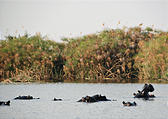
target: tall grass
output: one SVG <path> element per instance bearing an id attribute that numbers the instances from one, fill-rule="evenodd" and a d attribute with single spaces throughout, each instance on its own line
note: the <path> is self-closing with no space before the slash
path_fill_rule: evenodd
<path id="1" fill-rule="evenodd" d="M 138 67 L 139 71 L 139 77 L 140 81 L 145 82 L 167 82 L 168 80 L 168 33 L 164 32 L 159 32 L 161 33 L 156 34 L 148 41 L 141 41 L 140 49 L 141 49 L 137 56 L 135 57 L 136 59 L 136 66 Z"/>
<path id="2" fill-rule="evenodd" d="M 0 81 L 7 79 L 14 81 L 53 81 L 76 82 L 130 82 L 128 83 L 137 82 L 168 82 L 168 32 L 158 31 L 148 27 L 145 30 L 140 27 L 134 27 L 132 28 L 115 29 L 105 30 L 98 33 L 86 35 L 81 37 L 73 38 L 64 38 L 62 43 L 58 43 L 47 39 L 39 35 L 29 36 L 26 34 L 23 36 L 16 37 L 8 36 L 6 40 L 0 41 Z"/>
<path id="3" fill-rule="evenodd" d="M 5 39 L 7 40 L 0 41 L 0 78 L 1 80 L 5 79 L 9 79 L 13 81 L 25 81 L 32 81 L 51 80 L 53 81 L 62 80 L 63 71 L 62 73 L 62 71 L 64 63 L 64 59 L 61 54 L 62 51 L 64 47 L 64 44 L 57 43 L 53 41 L 49 40 L 47 40 L 39 35 L 36 35 L 31 37 L 26 34 L 23 36 L 15 37 L 9 36 Z"/>
<path id="4" fill-rule="evenodd" d="M 74 39 L 67 39 L 68 42 L 64 50 L 64 54 L 66 57 L 66 63 L 64 67 L 64 69 L 65 75 L 64 73 L 65 80 L 75 81 L 86 82 L 137 82 L 138 78 L 138 70 L 134 65 L 134 61 L 133 57 L 137 52 L 138 54 L 138 42 L 141 40 L 149 38 L 147 37 L 149 36 L 144 36 L 142 32 L 140 27 L 134 27 L 136 28 L 124 29 L 118 29 L 106 30 L 101 32 L 97 34 L 93 34 L 78 38 Z"/>

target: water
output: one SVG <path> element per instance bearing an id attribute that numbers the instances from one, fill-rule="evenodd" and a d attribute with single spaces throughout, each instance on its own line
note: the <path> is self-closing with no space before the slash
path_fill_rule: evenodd
<path id="1" fill-rule="evenodd" d="M 150 26 L 154 25 L 154 29 L 155 28 L 168 31 L 168 14 L 166 14 L 168 10 L 168 0 L 0 0 L 0 35 L 3 40 L 4 36 L 11 34 L 12 35 L 24 34 L 27 30 L 27 32 L 33 35 L 37 32 L 41 32 L 43 36 L 44 35 L 48 35 L 49 38 L 58 41 L 63 37 L 74 37 L 83 35 L 91 33 L 95 33 L 103 30 L 107 28 L 116 28 L 124 26 L 133 27 L 131 26 L 136 26 L 142 23 L 146 26 Z M 120 24 L 117 22 L 120 21 Z"/>
<path id="2" fill-rule="evenodd" d="M 142 89 L 143 84 L 85 84 L 63 83 L 52 83 L 50 84 L 22 84 L 16 85 L 12 84 L 8 85 L 0 85 L 0 100 L 11 100 L 11 106 L 0 106 L 0 119 L 54 119 L 52 118 L 59 119 L 124 119 L 156 119 L 164 119 L 168 117 L 168 84 L 152 84 L 155 88 L 154 94 L 157 96 L 155 99 L 146 101 L 141 99 L 134 99 L 132 94 L 139 89 Z M 97 94 L 101 94 L 105 96 L 110 99 L 116 99 L 117 101 L 98 102 L 89 104 L 77 102 L 76 101 L 83 97 L 87 95 L 91 96 Z M 40 100 L 13 100 L 13 98 L 20 95 L 31 95 L 35 97 L 40 97 Z M 135 107 L 123 107 L 122 101 L 131 101 L 131 102 L 135 101 L 138 105 Z M 63 101 L 54 102 L 52 100 L 54 97 L 63 99 Z"/>

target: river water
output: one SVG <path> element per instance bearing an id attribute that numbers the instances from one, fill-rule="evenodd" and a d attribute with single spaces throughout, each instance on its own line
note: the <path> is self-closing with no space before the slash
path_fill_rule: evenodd
<path id="1" fill-rule="evenodd" d="M 62 83 L 47 83 L 45 84 L 10 84 L 8 85 L 0 84 L 0 101 L 5 100 L 3 101 L 11 100 L 11 106 L 0 106 L 0 119 L 136 119 L 166 119 L 168 116 L 168 84 L 153 84 L 155 90 L 153 93 L 157 96 L 155 99 L 146 101 L 141 99 L 134 99 L 132 93 L 136 92 L 139 88 L 141 90 L 144 84 L 92 84 Z M 108 99 L 117 100 L 115 101 L 99 102 L 87 104 L 86 103 L 76 102 L 78 100 L 82 97 L 87 95 L 91 96 L 96 94 L 100 94 L 105 95 Z M 20 95 L 31 95 L 35 97 L 39 97 L 39 100 L 13 100 L 13 98 Z M 125 107 L 122 105 L 122 101 L 129 101 L 133 102 L 134 100 L 137 104 L 137 107 Z M 54 97 L 63 99 L 63 101 L 52 101 Z"/>

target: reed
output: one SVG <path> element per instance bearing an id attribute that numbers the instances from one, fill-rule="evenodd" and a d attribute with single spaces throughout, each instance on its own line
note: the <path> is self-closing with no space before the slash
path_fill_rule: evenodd
<path id="1" fill-rule="evenodd" d="M 167 82 L 168 78 L 168 66 L 167 62 L 168 49 L 167 45 L 168 40 L 167 36 L 168 36 L 167 32 L 153 30 L 152 28 L 148 27 L 146 29 L 142 29 L 139 25 L 138 27 L 130 28 L 117 29 L 105 30 L 99 33 L 95 34 L 87 35 L 82 37 L 70 39 L 64 39 L 67 43 L 64 52 L 65 57 L 66 55 L 66 60 L 64 72 L 65 81 L 90 82 L 150 82 Z"/>
<path id="2" fill-rule="evenodd" d="M 6 80 L 11 81 L 23 82 L 38 81 L 50 81 L 55 82 L 59 81 L 70 82 L 115 82 L 120 83 L 149 82 L 157 82 L 168 83 L 168 32 L 159 31 L 148 27 L 146 29 L 142 29 L 140 25 L 138 27 L 118 29 L 113 29 L 105 30 L 101 32 L 93 34 L 86 35 L 81 37 L 73 38 L 63 38 L 63 43 L 58 43 L 54 41 L 49 40 L 39 34 L 32 36 L 27 35 L 16 37 L 8 36 L 6 40 L 0 41 L 0 81 Z"/>
<path id="3" fill-rule="evenodd" d="M 153 37 L 150 37 L 149 41 L 142 41 L 139 46 L 141 50 L 140 51 L 135 58 L 136 58 L 136 62 L 135 63 L 139 70 L 139 77 L 140 81 L 145 82 L 167 82 L 168 80 L 168 33 L 164 32 L 160 32 L 160 33 L 153 35 Z"/>
<path id="4" fill-rule="evenodd" d="M 34 36 L 28 36 L 28 33 L 23 36 L 15 37 L 9 36 L 4 40 L 0 41 L 0 80 L 9 79 L 13 81 L 21 82 L 32 81 L 57 81 L 62 80 L 63 67 L 65 60 L 62 56 L 61 53 L 64 47 L 64 44 L 57 43 L 46 38 L 38 34 Z"/>

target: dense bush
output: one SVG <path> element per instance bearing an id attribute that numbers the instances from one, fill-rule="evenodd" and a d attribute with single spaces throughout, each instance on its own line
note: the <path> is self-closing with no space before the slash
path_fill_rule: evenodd
<path id="1" fill-rule="evenodd" d="M 139 70 L 139 78 L 141 82 L 167 82 L 168 80 L 168 33 L 164 32 L 159 32 L 161 33 L 153 34 L 150 40 L 148 41 L 141 41 L 139 44 L 140 49 L 141 49 L 137 56 L 135 57 L 136 61 L 136 65 Z"/>
<path id="2" fill-rule="evenodd" d="M 49 40 L 46 40 L 39 35 L 31 36 L 31 37 L 26 34 L 26 35 L 17 38 L 15 37 L 9 36 L 4 40 L 0 41 L 0 80 L 9 79 L 13 81 L 35 81 L 40 80 L 38 81 L 45 80 L 49 81 L 47 80 L 57 81 L 62 80 L 63 71 L 62 73 L 62 71 L 65 60 L 62 56 L 61 53 L 64 47 L 64 44 L 57 43 L 53 41 Z"/>
<path id="3" fill-rule="evenodd" d="M 64 54 L 66 57 L 66 63 L 64 67 L 64 73 L 65 79 L 72 81 L 93 82 L 137 82 L 138 80 L 138 71 L 137 67 L 134 66 L 135 62 L 134 58 L 133 57 L 138 53 L 139 49 L 138 45 L 139 41 L 143 40 L 147 40 L 150 38 L 149 34 L 145 34 L 147 33 L 139 27 L 135 27 L 135 28 L 124 29 L 106 30 L 97 34 L 89 35 L 82 37 L 74 39 L 63 39 L 68 42 L 64 50 Z"/>
<path id="4" fill-rule="evenodd" d="M 94 34 L 86 35 L 82 37 L 72 38 L 67 38 L 61 39 L 65 42 L 61 43 L 57 43 L 42 37 L 40 35 L 30 36 L 26 35 L 18 37 L 9 36 L 4 40 L 0 41 L 0 81 L 7 79 L 11 81 L 54 81 L 77 82 L 168 82 L 168 32 L 156 31 L 151 28 L 142 29 L 141 27 L 135 27 L 133 28 L 113 29 L 109 30 L 105 30 L 101 32 Z"/>

